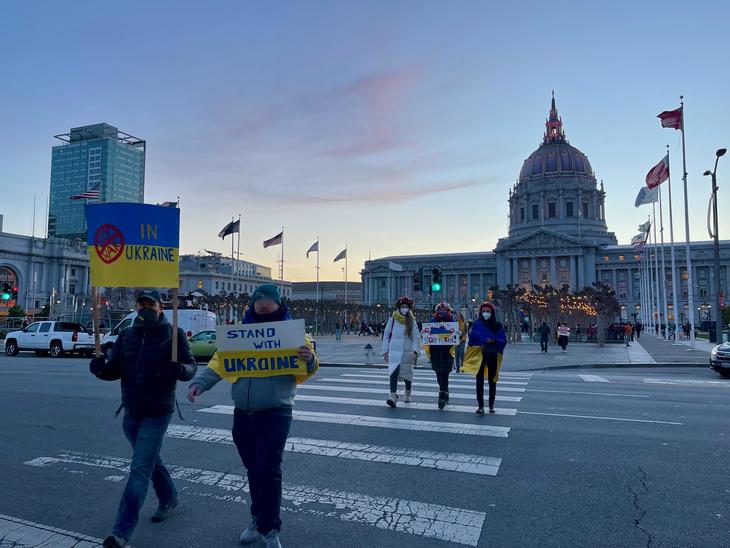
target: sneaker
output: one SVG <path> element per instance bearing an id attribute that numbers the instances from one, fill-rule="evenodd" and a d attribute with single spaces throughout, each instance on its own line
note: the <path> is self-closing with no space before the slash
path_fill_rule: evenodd
<path id="1" fill-rule="evenodd" d="M 110 535 L 105 538 L 102 544 L 103 548 L 123 548 L 127 546 L 127 541 L 120 537 L 114 535 Z"/>
<path id="2" fill-rule="evenodd" d="M 490 407 L 489 410 L 489 414 L 495 414 L 495 410 L 494 407 Z"/>
<path id="3" fill-rule="evenodd" d="M 406 389 L 404 399 L 404 403 L 411 403 L 411 391 Z"/>
<path id="4" fill-rule="evenodd" d="M 263 536 L 264 544 L 266 548 L 282 548 L 279 538 L 279 531 L 273 530 Z"/>
<path id="5" fill-rule="evenodd" d="M 252 517 L 250 522 L 248 526 L 241 534 L 238 541 L 242 544 L 249 544 L 253 543 L 257 541 L 261 538 L 261 534 L 257 530 L 257 522 L 255 517 Z"/>
<path id="6" fill-rule="evenodd" d="M 389 393 L 389 397 L 386 401 L 387 405 L 391 407 L 391 408 L 395 408 L 396 406 L 397 398 L 398 400 L 397 394 L 393 393 Z"/>
<path id="7" fill-rule="evenodd" d="M 151 518 L 151 522 L 158 523 L 166 520 L 170 517 L 174 510 L 178 505 L 178 501 L 176 500 L 168 504 L 161 505 L 155 513 Z"/>
<path id="8" fill-rule="evenodd" d="M 476 415 L 484 415 L 484 409 L 483 407 L 479 407 L 476 411 Z"/>

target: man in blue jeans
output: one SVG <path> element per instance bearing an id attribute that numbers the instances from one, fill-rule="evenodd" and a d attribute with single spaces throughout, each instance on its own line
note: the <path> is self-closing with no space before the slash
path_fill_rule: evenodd
<path id="1" fill-rule="evenodd" d="M 240 535 L 240 543 L 250 544 L 262 539 L 267 548 L 281 548 L 279 533 L 281 526 L 280 512 L 282 485 L 281 462 L 292 419 L 292 408 L 296 390 L 297 380 L 293 374 L 264 377 L 239 377 L 231 386 L 231 394 L 235 405 L 232 437 L 247 472 L 251 502 L 251 520 L 248 526 Z M 282 303 L 277 285 L 265 284 L 256 289 L 251 297 L 251 304 L 243 320 L 243 324 L 283 321 L 291 320 L 287 307 Z M 191 382 L 188 394 L 189 402 L 194 403 L 196 397 L 214 386 L 222 379 L 214 369 L 218 364 L 218 354 L 215 354 L 206 368 L 200 371 Z M 309 377 L 315 373 L 319 363 L 310 340 L 299 348 L 297 358 L 306 365 Z"/>
<path id="2" fill-rule="evenodd" d="M 159 500 L 159 508 L 152 518 L 152 522 L 161 522 L 168 518 L 178 503 L 178 494 L 170 475 L 159 456 L 164 436 L 176 404 L 175 389 L 177 380 L 189 381 L 196 373 L 196 366 L 183 329 L 178 329 L 178 362 L 171 362 L 172 327 L 163 314 L 160 296 L 156 290 L 144 290 L 139 294 L 136 305 L 138 315 L 131 326 L 120 333 L 108 362 L 102 357 L 94 358 L 90 364 L 90 371 L 100 379 L 110 381 L 121 379 L 122 403 L 124 410 L 123 430 L 133 449 L 129 476 L 119 507 L 113 533 L 103 541 L 104 548 L 117 548 L 126 546 L 138 522 L 140 510 L 146 497 L 150 481 Z"/>

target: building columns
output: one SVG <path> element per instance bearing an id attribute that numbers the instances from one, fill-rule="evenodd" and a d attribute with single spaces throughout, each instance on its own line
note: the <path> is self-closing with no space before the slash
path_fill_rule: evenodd
<path id="1" fill-rule="evenodd" d="M 557 287 L 557 278 L 556 257 L 551 255 L 550 260 L 550 283 L 553 287 Z"/>

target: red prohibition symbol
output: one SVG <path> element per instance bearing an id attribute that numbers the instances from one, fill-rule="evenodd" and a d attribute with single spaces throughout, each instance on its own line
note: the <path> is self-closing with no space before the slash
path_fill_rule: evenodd
<path id="1" fill-rule="evenodd" d="M 110 264 L 116 261 L 123 253 L 125 243 L 123 233 L 116 227 L 109 224 L 103 224 L 97 230 L 95 234 L 94 241 L 95 250 L 101 261 L 106 264 Z"/>

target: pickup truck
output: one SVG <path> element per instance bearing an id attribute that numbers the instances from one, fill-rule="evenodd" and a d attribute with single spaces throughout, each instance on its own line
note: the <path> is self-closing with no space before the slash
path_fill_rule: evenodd
<path id="1" fill-rule="evenodd" d="M 93 335 L 89 333 L 79 323 L 56 321 L 42 321 L 31 324 L 23 330 L 10 332 L 5 337 L 5 351 L 8 356 L 15 356 L 21 351 L 34 351 L 39 355 L 49 354 L 53 357 L 61 357 L 66 353 L 78 353 L 84 355 L 91 355 L 94 349 L 94 340 Z"/>

